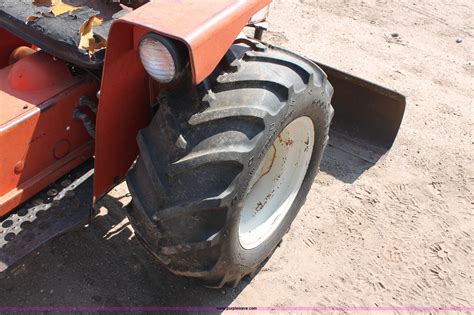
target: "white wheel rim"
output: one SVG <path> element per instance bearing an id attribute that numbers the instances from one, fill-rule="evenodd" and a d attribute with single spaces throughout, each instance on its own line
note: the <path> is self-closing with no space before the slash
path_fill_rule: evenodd
<path id="1" fill-rule="evenodd" d="M 307 172 L 313 151 L 315 134 L 313 122 L 310 118 L 305 116 L 295 120 L 288 125 L 277 138 L 266 154 L 249 183 L 249 189 L 243 203 L 239 227 L 239 238 L 241 246 L 246 249 L 256 248 L 272 235 L 282 222 L 292 205 L 301 187 Z"/>

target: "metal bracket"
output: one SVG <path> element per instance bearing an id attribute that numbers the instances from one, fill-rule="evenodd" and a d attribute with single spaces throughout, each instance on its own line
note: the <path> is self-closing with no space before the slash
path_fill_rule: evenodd
<path id="1" fill-rule="evenodd" d="M 252 25 L 255 29 L 254 34 L 254 38 L 258 40 L 262 40 L 264 32 L 268 30 L 268 22 L 265 21 L 263 22 L 256 23 Z"/>

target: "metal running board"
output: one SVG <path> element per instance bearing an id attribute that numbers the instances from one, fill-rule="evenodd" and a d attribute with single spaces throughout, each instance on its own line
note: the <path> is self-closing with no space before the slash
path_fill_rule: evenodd
<path id="1" fill-rule="evenodd" d="M 5 272 L 22 260 L 26 256 L 50 240 L 82 224 L 87 223 L 90 217 L 92 202 L 92 191 L 93 167 L 92 161 L 88 161 L 65 176 L 21 206 L 10 215 L 0 219 L 0 277 L 5 276 Z"/>

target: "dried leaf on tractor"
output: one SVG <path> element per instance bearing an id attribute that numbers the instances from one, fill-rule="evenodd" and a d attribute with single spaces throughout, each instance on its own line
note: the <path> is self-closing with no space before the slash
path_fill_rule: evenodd
<path id="1" fill-rule="evenodd" d="M 50 11 L 54 16 L 58 16 L 65 13 L 69 13 L 74 11 L 80 8 L 81 7 L 77 7 L 67 4 L 62 3 L 54 5 Z"/>
<path id="2" fill-rule="evenodd" d="M 53 6 L 55 5 L 62 4 L 62 0 L 33 0 L 32 3 L 37 6 Z"/>
<path id="3" fill-rule="evenodd" d="M 102 23 L 102 18 L 95 16 L 93 16 L 86 21 L 80 28 L 80 34 L 81 38 L 80 39 L 79 48 L 88 51 L 91 56 L 97 51 L 106 47 L 107 43 L 106 39 L 99 36 L 94 36 L 93 27 L 96 26 L 100 26 Z"/>
<path id="4" fill-rule="evenodd" d="M 73 5 L 63 3 L 62 0 L 33 0 L 33 4 L 37 6 L 46 6 L 51 7 L 50 11 L 54 16 L 58 16 L 65 13 L 69 13 L 74 11 L 80 8 L 81 7 L 71 6 Z M 29 20 L 27 20 L 27 22 L 32 22 Z"/>
<path id="5" fill-rule="evenodd" d="M 26 22 L 27 24 L 32 23 L 38 19 L 40 17 L 36 16 L 29 16 L 26 18 Z"/>

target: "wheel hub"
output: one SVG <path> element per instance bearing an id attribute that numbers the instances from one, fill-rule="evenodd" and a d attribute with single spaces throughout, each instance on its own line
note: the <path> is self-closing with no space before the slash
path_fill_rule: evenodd
<path id="1" fill-rule="evenodd" d="M 249 189 L 244 200 L 243 209 L 241 213 L 239 229 L 239 238 L 241 246 L 246 249 L 256 248 L 272 235 L 280 225 L 288 212 L 297 196 L 307 172 L 313 151 L 315 134 L 313 121 L 307 116 L 298 118 L 288 125 L 275 140 L 272 146 L 267 152 L 250 182 Z"/>

